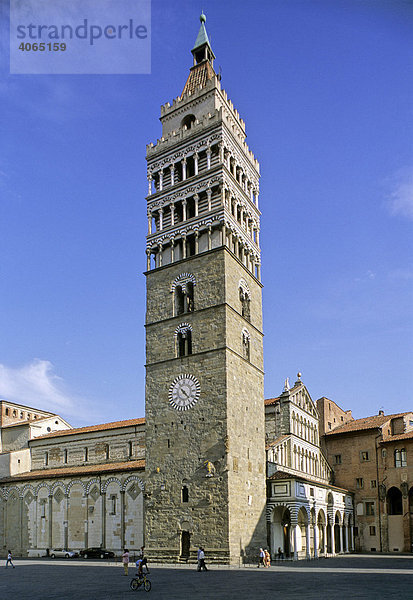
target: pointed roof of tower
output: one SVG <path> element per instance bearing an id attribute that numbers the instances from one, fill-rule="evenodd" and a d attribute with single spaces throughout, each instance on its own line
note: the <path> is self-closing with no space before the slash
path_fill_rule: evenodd
<path id="1" fill-rule="evenodd" d="M 200 16 L 201 25 L 198 34 L 195 44 L 192 50 L 193 51 L 202 46 L 207 43 L 211 49 L 211 47 L 208 36 L 205 26 L 206 18 L 205 14 L 202 12 Z"/>
<path id="2" fill-rule="evenodd" d="M 196 90 L 205 86 L 216 74 L 213 68 L 213 60 L 215 56 L 212 50 L 211 46 L 205 26 L 206 18 L 205 14 L 202 12 L 200 16 L 201 25 L 193 48 L 191 51 L 194 58 L 194 65 L 191 67 L 190 72 L 182 93 L 181 97 L 188 93 L 193 94 Z"/>

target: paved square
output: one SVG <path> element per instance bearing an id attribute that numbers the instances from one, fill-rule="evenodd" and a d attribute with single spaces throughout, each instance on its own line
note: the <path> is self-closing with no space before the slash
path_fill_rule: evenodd
<path id="1" fill-rule="evenodd" d="M 413 596 L 413 557 L 352 556 L 312 561 L 290 562 L 273 566 L 268 570 L 251 567 L 239 569 L 216 568 L 212 566 L 209 572 L 198 573 L 193 567 L 169 568 L 154 566 L 151 571 L 152 592 L 146 593 L 142 588 L 135 592 L 129 589 L 130 576 L 124 578 L 122 567 L 113 563 L 80 561 L 16 560 L 16 569 L 5 569 L 3 560 L 0 572 L 0 597 L 21 600 L 63 600 L 128 599 L 144 597 L 166 600 L 189 598 L 196 600 L 238 600 L 249 599 L 272 600 L 279 597 L 285 600 L 306 598 L 306 600 L 326 600 L 346 598 L 365 600 L 372 598 L 383 600 L 410 600 Z M 136 571 L 129 569 L 131 575 Z"/>

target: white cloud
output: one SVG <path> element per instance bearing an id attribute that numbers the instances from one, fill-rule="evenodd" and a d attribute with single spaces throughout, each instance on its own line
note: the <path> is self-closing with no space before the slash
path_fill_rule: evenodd
<path id="1" fill-rule="evenodd" d="M 388 196 L 387 202 L 391 214 L 403 216 L 410 219 L 413 219 L 413 168 L 406 169 L 401 170 L 394 176 L 390 182 L 392 189 Z"/>
<path id="2" fill-rule="evenodd" d="M 72 416 L 85 415 L 84 402 L 79 398 L 69 394 L 65 389 L 64 379 L 55 374 L 51 361 L 35 359 L 30 363 L 21 367 L 13 368 L 0 363 L 0 398 L 41 409 Z M 79 411 L 82 405 L 82 412 Z"/>

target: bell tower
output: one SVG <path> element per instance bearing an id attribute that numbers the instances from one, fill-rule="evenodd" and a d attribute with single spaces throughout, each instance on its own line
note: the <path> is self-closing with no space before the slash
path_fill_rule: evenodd
<path id="1" fill-rule="evenodd" d="M 146 484 L 145 517 L 146 549 L 150 557 L 166 561 L 186 560 L 195 557 L 198 545 L 204 546 L 208 561 L 237 564 L 248 556 L 256 556 L 259 546 L 266 543 L 265 437 L 264 422 L 262 306 L 259 235 L 260 212 L 258 207 L 259 165 L 246 143 L 245 125 L 221 85 L 213 66 L 214 56 L 205 26 L 206 17 L 202 13 L 200 29 L 193 50 L 193 64 L 181 95 L 161 108 L 162 138 L 147 147 L 148 183 L 147 209 L 148 223 L 147 250 L 146 375 Z"/>

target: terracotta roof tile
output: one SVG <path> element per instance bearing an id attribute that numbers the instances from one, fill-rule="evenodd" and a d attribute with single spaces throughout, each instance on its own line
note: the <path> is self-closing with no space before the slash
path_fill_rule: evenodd
<path id="1" fill-rule="evenodd" d="M 0 483 L 15 482 L 33 479 L 40 479 L 62 477 L 77 475 L 77 476 L 119 471 L 142 470 L 145 468 L 145 459 L 131 461 L 114 463 L 109 463 L 94 465 L 87 465 L 76 467 L 68 467 L 53 469 L 45 469 L 28 472 L 0 479 Z"/>
<path id="2" fill-rule="evenodd" d="M 200 88 L 204 87 L 208 81 L 214 77 L 215 73 L 212 67 L 208 61 L 206 61 L 194 66 L 190 69 L 190 73 L 184 87 L 181 97 L 188 93 L 192 94 Z"/>
<path id="3" fill-rule="evenodd" d="M 413 431 L 410 431 L 405 433 L 396 435 L 386 435 L 382 441 L 380 442 L 381 444 L 386 443 L 388 443 L 401 440 L 409 439 L 413 438 Z"/>
<path id="4" fill-rule="evenodd" d="M 264 405 L 267 406 L 273 405 L 277 403 L 278 402 L 280 398 L 278 397 L 274 398 L 272 398 L 266 399 L 264 401 Z"/>
<path id="5" fill-rule="evenodd" d="M 46 439 L 54 437 L 58 437 L 68 435 L 73 435 L 92 432 L 97 431 L 101 431 L 131 426 L 145 424 L 145 418 L 136 418 L 127 420 L 108 423 L 96 425 L 57 431 L 34 438 L 31 442 L 42 439 Z"/>
<path id="6" fill-rule="evenodd" d="M 268 449 L 276 445 L 281 441 L 290 437 L 288 434 L 285 434 L 278 437 L 267 445 L 266 444 L 266 449 Z"/>
<path id="7" fill-rule="evenodd" d="M 402 416 L 409 413 L 397 413 L 399 414 L 383 415 L 377 415 L 360 419 L 353 420 L 330 431 L 326 432 L 326 436 L 336 435 L 349 432 L 360 431 L 379 428 L 385 423 L 393 418 Z"/>

